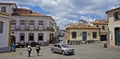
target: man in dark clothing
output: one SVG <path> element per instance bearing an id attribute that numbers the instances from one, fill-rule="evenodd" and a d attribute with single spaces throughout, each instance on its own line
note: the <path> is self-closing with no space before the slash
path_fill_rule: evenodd
<path id="1" fill-rule="evenodd" d="M 36 48 L 37 56 L 39 56 L 40 46 L 38 45 L 36 45 Z"/>

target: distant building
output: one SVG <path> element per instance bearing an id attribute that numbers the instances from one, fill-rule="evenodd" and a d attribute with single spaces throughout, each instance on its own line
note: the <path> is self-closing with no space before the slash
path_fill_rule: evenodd
<path id="1" fill-rule="evenodd" d="M 117 8 L 107 11 L 106 14 L 108 15 L 108 19 L 109 33 L 109 43 L 107 44 L 110 44 L 112 46 L 120 46 L 120 7 L 118 8 Z"/>
<path id="2" fill-rule="evenodd" d="M 93 24 L 79 23 L 77 24 L 72 24 L 66 25 L 66 31 L 67 35 L 66 33 L 67 43 L 72 44 L 80 44 L 81 39 L 83 41 L 89 40 L 100 41 L 100 28 L 97 27 L 92 25 Z"/>
<path id="3" fill-rule="evenodd" d="M 10 19 L 9 14 L 1 12 L 0 13 L 0 52 L 4 52 L 12 50 L 10 48 L 11 41 L 10 38 L 10 31 L 11 33 L 10 29 L 11 31 L 10 27 L 11 29 L 10 24 L 11 17 Z"/>
<path id="4" fill-rule="evenodd" d="M 92 22 L 92 24 L 99 28 L 100 28 L 100 40 L 103 41 L 107 41 L 108 37 L 108 21 L 104 20 L 94 20 L 96 21 Z"/>

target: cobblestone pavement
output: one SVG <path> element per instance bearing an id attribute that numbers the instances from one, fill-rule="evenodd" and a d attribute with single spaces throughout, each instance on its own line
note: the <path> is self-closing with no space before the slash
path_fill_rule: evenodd
<path id="1" fill-rule="evenodd" d="M 4 53 L 0 53 L 0 59 L 120 59 L 120 48 L 104 48 L 102 45 L 104 44 L 100 44 L 96 43 L 98 44 L 91 44 L 77 45 L 71 45 L 71 48 L 72 46 L 75 50 L 75 54 L 73 55 L 63 55 L 55 53 L 51 53 L 50 48 L 50 46 L 41 47 L 40 56 L 37 56 L 35 49 L 36 48 L 31 48 L 33 49 L 32 52 L 31 57 L 28 57 L 27 50 L 26 48 L 19 48 L 15 51 L 17 52 Z M 19 54 L 22 53 L 22 55 Z"/>

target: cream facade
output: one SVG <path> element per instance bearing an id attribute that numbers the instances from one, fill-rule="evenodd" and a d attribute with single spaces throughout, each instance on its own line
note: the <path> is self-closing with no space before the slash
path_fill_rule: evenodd
<path id="1" fill-rule="evenodd" d="M 79 24 L 75 25 L 77 24 L 71 24 L 73 25 L 68 25 L 66 29 L 67 35 L 66 33 L 67 38 L 66 36 L 67 40 L 67 43 L 70 44 L 80 44 L 81 41 L 86 41 L 91 40 L 96 41 L 100 41 L 100 28 L 98 28 L 92 25 L 88 24 Z"/>
<path id="2" fill-rule="evenodd" d="M 110 42 L 108 44 L 112 46 L 120 46 L 120 6 L 119 8 L 113 9 L 106 12 L 107 16 L 108 14 L 108 18 L 109 24 L 108 22 L 109 30 L 109 38 L 108 42 Z"/>
<path id="3" fill-rule="evenodd" d="M 10 51 L 10 21 L 11 17 L 10 19 L 9 14 L 4 13 L 0 12 L 0 52 L 3 52 Z"/>
<path id="4" fill-rule="evenodd" d="M 103 41 L 107 41 L 108 39 L 108 21 L 106 20 L 102 20 L 98 19 L 93 22 L 91 23 L 94 25 L 99 28 L 100 28 L 100 40 Z"/>

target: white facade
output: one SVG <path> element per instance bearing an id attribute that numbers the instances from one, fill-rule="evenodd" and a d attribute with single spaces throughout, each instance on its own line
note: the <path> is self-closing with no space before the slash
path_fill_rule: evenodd
<path id="1" fill-rule="evenodd" d="M 10 51 L 9 42 L 9 31 L 10 27 L 9 26 L 9 21 L 11 19 L 7 16 L 1 15 L 0 13 L 0 52 Z"/>
<path id="2" fill-rule="evenodd" d="M 54 30 L 54 26 L 55 28 L 54 22 L 50 16 L 13 16 L 11 17 L 15 20 L 12 20 L 12 30 L 11 35 L 14 36 L 15 36 L 15 42 L 21 42 L 22 41 L 27 42 L 32 41 L 36 42 L 40 41 L 44 42 L 48 42 L 52 39 L 50 39 L 51 36 L 49 35 L 54 34 L 55 36 Z M 32 35 L 33 39 L 30 39 L 30 36 L 32 32 Z M 20 35 L 23 34 L 23 36 Z M 42 38 L 41 36 L 42 34 Z"/>

